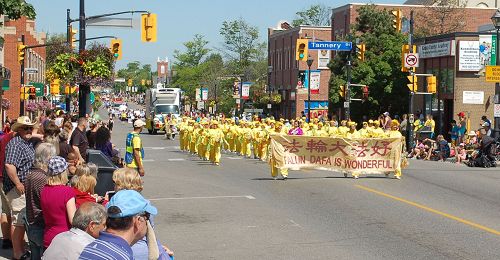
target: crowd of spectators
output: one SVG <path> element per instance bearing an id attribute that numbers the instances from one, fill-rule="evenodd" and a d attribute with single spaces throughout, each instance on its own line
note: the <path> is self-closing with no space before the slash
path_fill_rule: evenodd
<path id="1" fill-rule="evenodd" d="M 493 137 L 493 132 L 491 128 L 491 122 L 486 116 L 482 116 L 480 124 L 475 130 L 471 130 L 467 129 L 467 121 L 464 111 L 457 114 L 459 120 L 452 120 L 449 133 L 450 139 L 446 140 L 443 135 L 438 135 L 434 140 L 434 123 L 431 115 L 428 115 L 426 121 L 416 120 L 414 124 L 416 137 L 415 144 L 411 152 L 408 156 L 409 158 L 425 160 L 445 161 L 449 161 L 470 166 L 489 167 L 496 166 L 495 160 L 496 152 L 495 141 Z M 424 132 L 426 135 L 419 134 Z"/>
<path id="2" fill-rule="evenodd" d="M 0 138 L 0 170 L 3 186 L 0 192 L 2 203 L 1 225 L 3 237 L 1 246 L 5 249 L 12 249 L 12 259 L 111 259 L 169 259 L 174 253 L 157 240 L 153 228 L 153 217 L 158 211 L 140 193 L 142 189 L 142 179 L 135 169 L 120 168 L 112 174 L 116 189 L 105 196 L 98 196 L 94 191 L 97 181 L 98 169 L 96 165 L 86 162 L 87 149 L 99 149 L 112 160 L 120 155 L 111 142 L 111 136 L 107 125 L 98 120 L 86 118 L 73 119 L 61 112 L 44 115 L 36 121 L 24 115 L 7 123 L 9 129 Z M 28 239 L 26 245 L 25 233 Z"/>

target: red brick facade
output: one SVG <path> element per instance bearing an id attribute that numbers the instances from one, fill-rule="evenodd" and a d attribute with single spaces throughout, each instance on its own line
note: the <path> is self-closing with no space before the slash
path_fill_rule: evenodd
<path id="1" fill-rule="evenodd" d="M 287 118 L 294 118 L 300 116 L 302 111 L 306 111 L 305 104 L 307 97 L 307 93 L 306 89 L 300 90 L 297 89 L 298 78 L 299 72 L 308 70 L 306 62 L 299 62 L 295 60 L 296 40 L 300 38 L 308 38 L 312 41 L 331 41 L 331 27 L 300 26 L 286 30 L 276 29 L 270 28 L 268 32 L 268 65 L 273 67 L 270 75 L 270 85 L 272 90 L 277 91 L 282 95 L 282 101 L 278 108 L 273 108 L 274 114 Z M 311 94 L 311 104 L 315 101 L 328 102 L 328 85 L 331 73 L 329 69 L 325 68 L 320 70 L 320 85 L 319 94 Z M 311 67 L 311 70 L 318 70 L 318 51 L 313 51 L 309 50 L 309 55 L 314 58 L 314 62 Z"/>
<path id="2" fill-rule="evenodd" d="M 9 99 L 11 102 L 11 106 L 7 113 L 10 118 L 16 118 L 20 112 L 20 88 L 21 84 L 20 79 L 20 66 L 17 55 L 17 42 L 21 39 L 21 35 L 25 35 L 25 46 L 44 44 L 45 42 L 45 35 L 35 32 L 35 21 L 27 20 L 24 16 L 18 20 L 6 21 L 4 25 L 5 34 L 4 51 L 4 67 L 8 68 L 11 72 L 10 87 L 9 91 L 4 91 L 3 97 Z M 44 63 L 35 67 L 45 68 L 45 56 L 46 58 L 45 47 L 41 48 L 35 48 L 25 52 L 25 67 L 27 68 L 30 61 L 27 60 L 31 57 L 34 60 L 40 60 Z M 31 78 L 40 82 L 44 82 L 45 78 L 44 77 L 45 72 L 39 69 L 38 76 L 29 76 Z M 25 83 L 28 82 L 28 75 L 25 74 Z"/>

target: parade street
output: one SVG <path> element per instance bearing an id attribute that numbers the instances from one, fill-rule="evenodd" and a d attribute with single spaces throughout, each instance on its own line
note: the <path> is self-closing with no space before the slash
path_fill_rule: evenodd
<path id="1" fill-rule="evenodd" d="M 164 140 L 163 135 L 150 135 L 144 130 L 141 136 L 145 150 L 145 188 L 143 193 L 160 210 L 154 221 L 159 239 L 174 251 L 176 259 L 458 259 L 499 259 L 500 227 L 499 217 L 500 207 L 500 177 L 497 169 L 470 168 L 452 163 L 428 162 L 410 160 L 410 166 L 403 171 L 402 179 L 398 180 L 380 175 L 362 176 L 357 180 L 344 177 L 342 173 L 312 170 L 291 171 L 288 180 L 272 180 L 268 164 L 254 159 L 246 159 L 233 154 L 223 154 L 219 168 L 179 150 L 179 141 Z M 131 130 L 131 124 L 116 121 L 111 140 L 123 151 L 126 132 Z"/>

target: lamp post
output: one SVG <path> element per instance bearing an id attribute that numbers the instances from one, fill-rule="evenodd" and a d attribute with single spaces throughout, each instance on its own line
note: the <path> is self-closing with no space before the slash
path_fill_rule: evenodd
<path id="1" fill-rule="evenodd" d="M 273 66 L 269 65 L 268 68 L 268 87 L 267 92 L 268 90 L 269 100 L 267 105 L 268 111 L 269 116 L 271 113 L 271 107 L 272 109 L 271 100 L 271 77 L 273 69 Z"/>
<path id="2" fill-rule="evenodd" d="M 314 59 L 309 55 L 307 60 L 308 70 L 308 107 L 308 121 L 306 122 L 311 122 L 311 111 L 310 107 L 311 99 L 311 81 L 310 83 L 311 75 L 311 67 L 314 61 Z"/>
<path id="3" fill-rule="evenodd" d="M 500 31 L 500 10 L 497 9 L 495 13 L 491 18 L 493 24 L 496 30 L 496 66 L 500 65 L 499 49 Z M 500 134 L 500 118 L 495 116 L 494 121 L 494 134 L 495 138 L 499 138 Z M 500 83 L 496 81 L 495 86 L 495 96 L 494 100 L 495 105 L 496 105 L 500 104 Z"/>

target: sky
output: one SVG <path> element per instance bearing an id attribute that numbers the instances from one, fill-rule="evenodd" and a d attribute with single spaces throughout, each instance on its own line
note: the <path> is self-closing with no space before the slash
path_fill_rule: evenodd
<path id="1" fill-rule="evenodd" d="M 158 57 L 164 60 L 167 56 L 172 63 L 174 50 L 184 51 L 183 43 L 192 39 L 195 34 L 202 34 L 209 42 L 208 48 L 221 47 L 223 40 L 219 33 L 223 21 L 241 18 L 259 29 L 261 41 L 267 41 L 267 28 L 276 26 L 280 20 L 293 21 L 296 12 L 307 8 L 311 5 L 317 3 L 332 7 L 339 7 L 350 2 L 361 3 L 370 1 L 327 0 L 323 1 L 277 0 L 183 0 L 179 1 L 171 0 L 85 0 L 85 16 L 133 10 L 143 10 L 158 14 L 158 38 L 156 43 L 142 43 L 140 37 L 140 29 L 107 28 L 87 27 L 87 38 L 108 35 L 113 35 L 123 40 L 122 47 L 123 52 L 122 59 L 117 62 L 117 68 L 124 68 L 128 62 L 138 61 L 142 64 L 151 64 L 154 71 Z M 66 32 L 66 9 L 70 9 L 72 19 L 77 19 L 79 11 L 79 0 L 26 0 L 35 7 L 37 13 L 36 24 L 36 30 L 52 34 Z M 389 4 L 401 4 L 405 0 L 381 0 L 373 2 Z M 138 19 L 140 14 L 124 15 L 115 17 L 128 18 L 132 17 Z M 74 23 L 72 28 L 77 28 L 79 23 Z M 102 40 L 108 44 L 110 40 Z"/>

